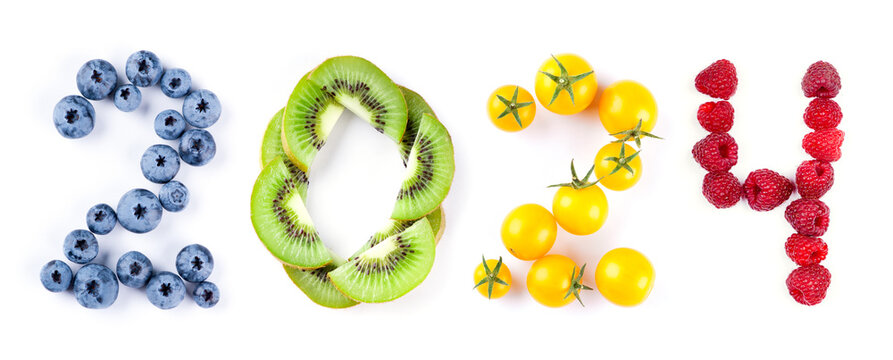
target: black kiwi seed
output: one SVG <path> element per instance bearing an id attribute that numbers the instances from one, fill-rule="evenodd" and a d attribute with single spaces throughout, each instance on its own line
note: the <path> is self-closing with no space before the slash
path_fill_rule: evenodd
<path id="1" fill-rule="evenodd" d="M 309 242 L 315 242 L 319 240 L 315 233 L 304 236 L 308 234 L 303 227 L 299 227 L 294 224 L 292 220 L 295 217 L 291 210 L 285 207 L 282 203 L 285 199 L 287 195 L 294 191 L 297 191 L 298 182 L 303 183 L 309 183 L 305 173 L 301 171 L 295 166 L 287 161 L 283 161 L 292 176 L 288 177 L 284 179 L 283 186 L 277 191 L 276 198 L 272 200 L 273 212 L 280 223 L 284 226 L 284 230 L 289 237 L 299 239 L 305 239 Z M 295 180 L 297 177 L 297 183 Z"/>
<path id="2" fill-rule="evenodd" d="M 355 262 L 354 265 L 358 272 L 368 275 L 376 273 L 389 273 L 394 271 L 397 263 L 405 259 L 408 253 L 413 253 L 416 251 L 409 249 L 409 245 L 405 243 L 406 240 L 401 236 L 397 236 L 392 239 L 397 243 L 397 249 L 387 254 L 384 258 L 378 259 L 361 259 Z"/>
<path id="3" fill-rule="evenodd" d="M 413 197 L 415 192 L 420 191 L 428 187 L 428 183 L 433 179 L 433 174 L 432 170 L 434 165 L 434 159 L 432 154 L 430 153 L 432 144 L 429 138 L 421 137 L 416 140 L 419 146 L 416 157 L 419 168 L 415 175 L 415 180 L 410 187 L 401 189 L 398 194 L 397 199 L 400 200 L 406 197 Z"/>

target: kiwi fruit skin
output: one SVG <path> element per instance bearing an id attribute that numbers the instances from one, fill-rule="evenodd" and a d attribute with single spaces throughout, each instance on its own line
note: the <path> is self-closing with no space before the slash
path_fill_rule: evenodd
<path id="1" fill-rule="evenodd" d="M 435 245 L 438 245 L 444 233 L 445 229 L 445 213 L 442 206 L 439 207 L 427 215 L 425 216 L 435 235 Z"/>
<path id="2" fill-rule="evenodd" d="M 323 267 L 315 269 L 303 269 L 292 267 L 287 265 L 283 265 L 285 271 L 294 284 L 313 302 L 322 306 L 330 308 L 339 309 L 351 307 L 359 303 L 347 297 L 334 287 L 327 275 L 331 271 L 343 264 L 345 260 L 333 255 L 333 259 L 331 263 Z"/>
<path id="3" fill-rule="evenodd" d="M 406 174 L 403 180 L 391 218 L 399 220 L 411 220 L 423 217 L 438 207 L 443 202 L 450 189 L 455 169 L 453 143 L 447 130 L 432 114 L 424 114 L 421 120 L 418 133 L 414 142 L 407 165 Z"/>
<path id="4" fill-rule="evenodd" d="M 276 157 L 287 157 L 282 144 L 281 130 L 282 126 L 282 120 L 285 110 L 284 106 L 273 116 L 269 122 L 262 141 L 261 152 L 261 168 L 262 168 Z"/>
<path id="5" fill-rule="evenodd" d="M 335 287 L 348 297 L 356 301 L 367 303 L 377 303 L 391 301 L 404 295 L 423 282 L 433 266 L 435 255 L 434 233 L 426 218 L 417 221 L 400 233 L 387 238 L 327 274 Z"/>
<path id="6" fill-rule="evenodd" d="M 407 105 L 408 115 L 406 130 L 400 142 L 400 151 L 404 165 L 406 166 L 422 117 L 425 113 L 434 115 L 433 111 L 426 101 L 417 93 L 407 88 L 398 85 L 403 95 Z"/>
<path id="7" fill-rule="evenodd" d="M 319 235 L 316 231 L 304 205 L 309 183 L 305 173 L 284 158 L 276 157 L 265 166 L 258 177 L 252 192 L 251 201 L 251 220 L 259 239 L 278 260 L 285 264 L 304 269 L 313 269 L 322 267 L 332 262 L 332 256 L 320 239 Z"/>
<path id="8" fill-rule="evenodd" d="M 312 71 L 306 74 L 299 80 L 290 96 L 283 115 L 281 130 L 281 144 L 288 158 L 302 170 L 307 172 L 319 150 L 324 144 L 333 127 L 344 111 L 344 107 L 337 103 L 334 98 L 322 90 L 309 79 Z"/>
<path id="9" fill-rule="evenodd" d="M 310 73 L 309 80 L 317 85 L 318 89 L 327 94 L 356 115 L 369 123 L 378 131 L 386 135 L 398 144 L 400 142 L 405 131 L 408 116 L 407 105 L 402 93 L 395 83 L 380 69 L 375 65 L 367 60 L 356 56 L 340 56 L 327 59 Z"/>

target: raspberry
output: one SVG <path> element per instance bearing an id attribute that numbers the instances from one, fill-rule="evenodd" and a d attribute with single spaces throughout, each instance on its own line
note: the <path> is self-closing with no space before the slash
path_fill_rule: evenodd
<path id="1" fill-rule="evenodd" d="M 797 169 L 795 178 L 797 189 L 801 197 L 807 199 L 819 199 L 831 188 L 834 182 L 834 170 L 830 163 L 817 160 L 809 160 L 802 163 Z"/>
<path id="2" fill-rule="evenodd" d="M 802 143 L 802 147 L 809 155 L 818 160 L 832 162 L 839 160 L 841 156 L 841 147 L 845 135 L 843 131 L 836 129 L 825 129 L 812 132 L 804 136 Z"/>
<path id="3" fill-rule="evenodd" d="M 785 210 L 785 218 L 798 233 L 805 236 L 820 236 L 824 234 L 828 228 L 830 211 L 827 205 L 820 200 L 806 199 L 799 199 L 792 202 Z"/>
<path id="4" fill-rule="evenodd" d="M 727 208 L 734 206 L 740 200 L 742 191 L 742 186 L 738 179 L 731 173 L 724 171 L 708 172 L 704 177 L 702 189 L 703 194 L 708 201 L 718 209 Z"/>
<path id="5" fill-rule="evenodd" d="M 792 234 L 787 240 L 785 244 L 785 249 L 787 256 L 799 266 L 806 266 L 818 264 L 826 258 L 828 251 L 827 244 L 821 238 L 805 236 L 798 234 Z"/>
<path id="6" fill-rule="evenodd" d="M 727 171 L 733 167 L 737 162 L 738 147 L 733 137 L 726 133 L 711 133 L 703 139 L 696 143 L 692 150 L 692 153 L 696 161 L 707 171 Z"/>
<path id="7" fill-rule="evenodd" d="M 744 183 L 744 193 L 749 205 L 753 210 L 760 211 L 769 211 L 784 203 L 789 198 L 793 191 L 794 187 L 793 183 L 788 179 L 774 171 L 767 169 L 754 170 L 749 174 Z"/>
<path id="8" fill-rule="evenodd" d="M 786 282 L 790 295 L 799 303 L 810 306 L 820 303 L 824 298 L 830 284 L 831 276 L 830 272 L 822 265 L 815 264 L 815 265 L 804 266 L 796 269 L 789 275 Z"/>
<path id="9" fill-rule="evenodd" d="M 696 89 L 702 93 L 712 97 L 728 100 L 736 91 L 738 81 L 735 66 L 728 60 L 723 59 L 715 62 L 703 70 L 696 76 L 695 83 Z"/>
<path id="10" fill-rule="evenodd" d="M 807 126 L 814 130 L 820 130 L 834 128 L 838 126 L 843 116 L 839 105 L 833 99 L 819 98 L 814 98 L 809 104 L 804 113 L 803 118 Z"/>
<path id="11" fill-rule="evenodd" d="M 806 73 L 803 78 L 801 84 L 802 89 L 806 97 L 811 97 L 832 98 L 838 95 L 841 85 L 840 77 L 836 69 L 829 63 L 823 61 L 819 61 L 809 66 Z"/>
<path id="12" fill-rule="evenodd" d="M 733 124 L 734 113 L 734 109 L 728 101 L 721 101 L 717 102 L 706 102 L 699 107 L 697 114 L 697 118 L 702 127 L 706 130 L 713 133 L 728 132 L 731 128 Z"/>

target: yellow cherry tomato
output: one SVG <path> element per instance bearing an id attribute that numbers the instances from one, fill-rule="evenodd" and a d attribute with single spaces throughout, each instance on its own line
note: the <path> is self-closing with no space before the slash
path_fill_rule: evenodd
<path id="1" fill-rule="evenodd" d="M 619 191 L 625 190 L 636 184 L 640 179 L 642 172 L 642 166 L 640 157 L 632 147 L 621 143 L 609 143 L 601 148 L 596 155 L 594 162 L 596 178 L 600 179 L 599 183 L 610 190 Z"/>
<path id="2" fill-rule="evenodd" d="M 569 186 L 563 186 L 558 189 L 553 198 L 552 210 L 557 223 L 568 232 L 575 235 L 589 235 L 599 230 L 605 222 L 608 214 L 608 204 L 605 194 L 597 184 L 581 189 L 575 189 Z"/>
<path id="3" fill-rule="evenodd" d="M 533 260 L 541 258 L 552 248 L 557 235 L 557 226 L 554 218 L 548 210 L 538 204 L 525 204 L 516 208 L 507 215 L 502 225 L 501 234 L 504 245 L 511 254 L 522 260 Z"/>
<path id="4" fill-rule="evenodd" d="M 649 260 L 638 251 L 627 248 L 617 248 L 606 253 L 598 263 L 595 273 L 595 281 L 599 292 L 612 303 L 623 306 L 635 306 L 644 301 L 649 295 L 654 284 L 655 272 Z"/>
<path id="5" fill-rule="evenodd" d="M 597 90 L 597 79 L 592 67 L 586 60 L 576 54 L 560 54 L 545 61 L 540 67 L 535 79 L 535 92 L 538 100 L 548 110 L 555 113 L 565 115 L 576 114 L 588 107 L 594 100 Z"/>
<path id="6" fill-rule="evenodd" d="M 581 289 L 591 290 L 592 289 L 581 284 L 582 273 L 573 260 L 563 255 L 548 255 L 533 263 L 527 275 L 527 288 L 529 293 L 537 302 L 550 307 L 563 307 L 578 298 Z"/>
<path id="7" fill-rule="evenodd" d="M 488 113 L 491 121 L 499 129 L 510 132 L 520 131 L 530 125 L 535 116 L 536 110 L 536 106 L 532 96 L 527 90 L 515 85 L 505 85 L 495 90 L 490 96 L 488 100 Z"/>
<path id="8" fill-rule="evenodd" d="M 657 105 L 650 91 L 641 84 L 630 80 L 622 80 L 612 84 L 605 89 L 599 101 L 598 108 L 599 117 L 605 129 L 611 134 L 615 134 L 627 130 L 635 129 L 639 121 L 642 121 L 641 130 L 647 132 L 652 131 L 657 121 Z M 624 135 L 615 135 L 620 139 Z"/>
<path id="9" fill-rule="evenodd" d="M 490 259 L 482 261 L 475 270 L 474 275 L 475 287 L 480 294 L 491 299 L 499 298 L 505 295 L 510 289 L 512 282 L 512 276 L 508 267 L 502 261 L 501 256 L 498 260 Z"/>

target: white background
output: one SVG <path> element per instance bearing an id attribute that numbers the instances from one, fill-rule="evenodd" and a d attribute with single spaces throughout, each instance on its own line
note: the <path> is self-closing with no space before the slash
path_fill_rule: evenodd
<path id="1" fill-rule="evenodd" d="M 251 0 L 230 8 L 217 2 L 8 3 L 0 14 L 2 127 L 2 289 L 0 303 L 0 358 L 28 358 L 56 356 L 173 358 L 272 355 L 298 359 L 360 357 L 383 358 L 460 357 L 687 358 L 816 357 L 889 358 L 890 288 L 889 179 L 890 87 L 889 21 L 878 8 L 841 2 L 747 2 L 726 6 L 713 2 L 631 2 L 445 3 L 326 2 L 277 4 Z M 313 304 L 293 285 L 255 236 L 249 218 L 250 192 L 259 168 L 259 144 L 268 119 L 283 105 L 299 77 L 326 58 L 347 53 L 373 61 L 397 82 L 422 93 L 454 136 L 457 173 L 445 205 L 447 228 L 431 275 L 415 291 L 392 303 L 332 311 Z M 190 188 L 193 200 L 183 213 L 165 213 L 160 228 L 146 235 L 132 234 L 120 229 L 100 238 L 101 262 L 110 266 L 127 250 L 144 251 L 159 270 L 172 270 L 176 252 L 188 243 L 202 243 L 211 249 L 217 262 L 210 280 L 221 286 L 222 298 L 216 309 L 200 309 L 188 298 L 176 310 L 156 310 L 139 290 L 122 287 L 114 307 L 100 312 L 80 308 L 71 293 L 47 293 L 37 280 L 40 267 L 50 259 L 62 258 L 61 241 L 70 230 L 84 227 L 86 209 L 100 201 L 115 205 L 121 194 L 134 187 L 159 188 L 142 177 L 137 163 L 144 149 L 160 141 L 153 132 L 154 114 L 182 103 L 163 97 L 157 88 L 143 90 L 143 106 L 135 113 L 120 113 L 109 100 L 96 103 L 96 129 L 80 141 L 61 138 L 51 123 L 53 105 L 63 96 L 76 93 L 75 73 L 85 61 L 99 57 L 114 63 L 122 80 L 126 56 L 140 48 L 155 51 L 166 67 L 187 68 L 197 86 L 215 91 L 224 105 L 222 119 L 210 129 L 218 143 L 217 157 L 203 169 L 183 165 L 178 178 Z M 651 298 L 636 308 L 615 307 L 594 291 L 582 295 L 587 307 L 545 308 L 530 298 L 523 284 L 530 263 L 513 259 L 500 243 L 499 227 L 507 211 L 528 201 L 550 206 L 553 193 L 546 185 L 567 180 L 569 159 L 585 165 L 608 139 L 592 108 L 577 116 L 555 116 L 539 105 L 535 122 L 521 133 L 502 133 L 489 123 L 484 109 L 488 93 L 502 84 L 518 84 L 531 91 L 536 68 L 552 53 L 577 52 L 593 64 L 601 88 L 620 79 L 634 79 L 650 87 L 660 106 L 656 132 L 667 140 L 648 142 L 642 155 L 645 171 L 640 184 L 625 193 L 608 192 L 611 213 L 604 228 L 593 236 L 575 237 L 561 231 L 552 253 L 565 254 L 592 270 L 602 254 L 620 245 L 640 250 L 652 260 L 658 275 Z M 719 57 L 733 60 L 739 75 L 734 135 L 738 141 L 740 161 L 733 171 L 741 180 L 752 170 L 766 166 L 792 178 L 797 165 L 806 158 L 799 141 L 807 131 L 800 118 L 807 103 L 798 84 L 807 66 L 820 58 L 832 62 L 842 75 L 843 129 L 847 135 L 833 190 L 824 198 L 832 210 L 827 266 L 834 276 L 824 303 L 809 309 L 792 301 L 783 282 L 794 266 L 784 255 L 783 243 L 792 230 L 783 218 L 783 208 L 756 214 L 743 204 L 720 212 L 700 196 L 702 171 L 691 158 L 690 147 L 705 134 L 694 118 L 699 103 L 709 100 L 692 87 L 695 74 Z M 320 233 L 341 255 L 354 251 L 390 212 L 403 167 L 395 146 L 357 118 L 344 115 L 312 170 L 309 206 Z M 489 302 L 472 289 L 472 272 L 482 254 L 505 257 L 516 284 L 506 298 Z"/>

